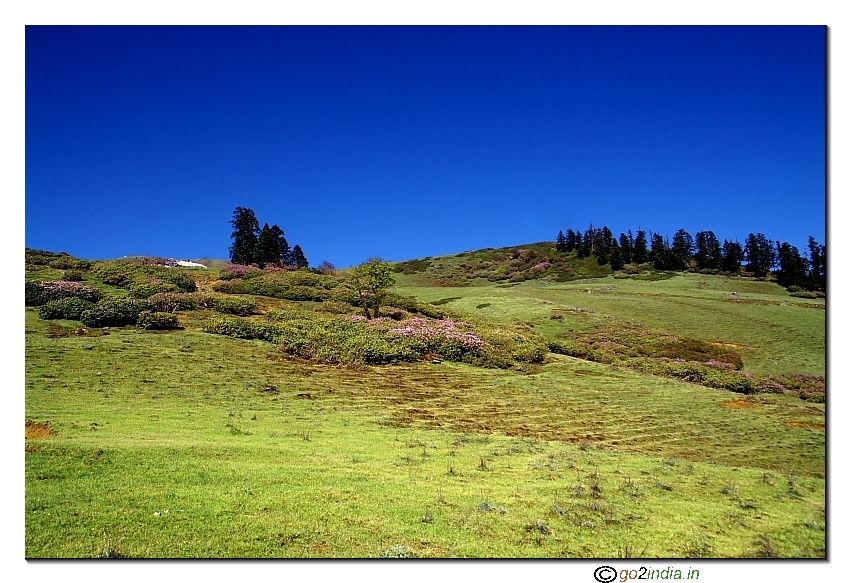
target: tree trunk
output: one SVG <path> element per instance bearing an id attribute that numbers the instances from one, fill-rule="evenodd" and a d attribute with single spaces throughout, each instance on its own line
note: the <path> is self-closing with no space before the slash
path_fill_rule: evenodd
<path id="1" fill-rule="evenodd" d="M 358 288 L 358 293 L 363 305 L 364 312 L 367 319 L 371 319 L 371 316 L 369 311 L 367 302 L 362 290 Z"/>

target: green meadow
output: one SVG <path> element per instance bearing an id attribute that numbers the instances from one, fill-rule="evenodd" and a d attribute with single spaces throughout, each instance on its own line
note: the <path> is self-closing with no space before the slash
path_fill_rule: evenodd
<path id="1" fill-rule="evenodd" d="M 794 298 L 774 282 L 722 275 L 582 272 L 568 280 L 493 281 L 463 271 L 469 253 L 400 268 L 383 328 L 356 321 L 358 309 L 344 289 L 345 276 L 273 274 L 221 282 L 222 270 L 179 269 L 210 295 L 197 309 L 175 309 L 178 330 L 144 330 L 137 326 L 90 327 L 76 320 L 40 318 L 37 307 L 26 307 L 26 557 L 349 557 L 760 558 L 825 556 L 825 301 Z M 391 329 L 415 318 L 451 322 L 483 339 L 485 347 L 441 353 L 392 336 Z M 83 282 L 116 299 L 162 281 L 122 283 L 113 271 L 81 265 Z M 28 262 L 27 281 L 59 280 L 67 270 Z M 224 298 L 242 298 L 250 313 L 238 315 Z M 322 341 L 351 360 L 331 358 Z"/>

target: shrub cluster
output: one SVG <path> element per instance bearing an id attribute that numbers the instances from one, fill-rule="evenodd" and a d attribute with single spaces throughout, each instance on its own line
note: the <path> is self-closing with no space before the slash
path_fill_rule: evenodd
<path id="1" fill-rule="evenodd" d="M 83 271 L 79 270 L 67 270 L 63 275 L 61 279 L 64 281 L 72 281 L 76 282 L 83 281 L 85 277 Z"/>
<path id="2" fill-rule="evenodd" d="M 138 326 L 144 329 L 153 330 L 173 330 L 179 327 L 178 319 L 175 314 L 160 312 L 142 311 L 138 317 Z"/>
<path id="3" fill-rule="evenodd" d="M 825 298 L 824 292 L 818 291 L 797 291 L 789 294 L 793 297 L 809 299 L 814 299 Z"/>
<path id="4" fill-rule="evenodd" d="M 41 306 L 51 301 L 66 298 L 76 298 L 94 303 L 102 298 L 102 292 L 90 286 L 84 285 L 77 282 L 61 281 L 41 281 L 39 282 L 26 282 L 25 287 L 25 306 Z"/>
<path id="5" fill-rule="evenodd" d="M 212 317 L 204 326 L 205 331 L 239 338 L 264 340 L 279 344 L 285 353 L 320 362 L 356 365 L 373 365 L 419 361 L 428 354 L 439 355 L 443 360 L 465 362 L 479 366 L 508 368 L 543 362 L 546 353 L 545 346 L 539 341 L 512 330 L 490 329 L 478 331 L 461 322 L 415 318 L 400 323 L 390 318 L 367 319 L 358 315 L 340 318 L 330 314 L 296 310 L 269 310 L 266 320 L 228 317 Z"/>
<path id="6" fill-rule="evenodd" d="M 196 292 L 196 285 L 190 277 L 176 268 L 150 263 L 126 260 L 117 260 L 115 261 L 104 261 L 95 263 L 92 268 L 92 275 L 105 284 L 120 288 L 131 289 L 136 286 L 140 290 L 134 293 L 140 297 L 145 288 L 139 287 L 145 284 L 155 284 L 159 283 L 172 284 L 178 290 L 186 292 Z M 167 291 L 169 290 L 161 289 L 152 293 Z"/>
<path id="7" fill-rule="evenodd" d="M 161 293 L 177 292 L 181 289 L 172 283 L 164 282 L 155 278 L 150 280 L 135 280 L 130 283 L 128 287 L 130 296 L 139 299 L 146 299 L 153 295 Z"/>
<path id="8" fill-rule="evenodd" d="M 98 327 L 132 325 L 137 323 L 140 314 L 145 311 L 149 311 L 151 307 L 147 301 L 131 299 L 103 299 L 88 310 L 82 313 L 80 319 L 85 326 Z"/>
<path id="9" fill-rule="evenodd" d="M 456 361 L 462 361 L 466 355 L 476 356 L 485 343 L 475 334 L 467 330 L 466 322 L 447 320 L 430 321 L 425 318 L 413 318 L 405 322 L 403 327 L 389 329 L 388 334 L 408 337 L 415 342 L 422 353 L 431 353 L 439 355 L 447 360 Z"/>
<path id="10" fill-rule="evenodd" d="M 323 301 L 329 297 L 329 293 L 327 289 L 309 286 L 297 285 L 270 280 L 264 277 L 249 279 L 220 280 L 213 283 L 212 287 L 215 291 L 232 294 L 249 294 L 293 301 Z"/>
<path id="11" fill-rule="evenodd" d="M 80 320 L 83 313 L 87 310 L 91 309 L 95 304 L 86 300 L 74 297 L 70 297 L 50 301 L 42 305 L 38 309 L 38 313 L 41 318 L 46 320 L 55 319 Z"/>

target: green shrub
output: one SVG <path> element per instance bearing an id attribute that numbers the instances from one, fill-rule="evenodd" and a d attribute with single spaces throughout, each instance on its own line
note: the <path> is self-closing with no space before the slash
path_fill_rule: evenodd
<path id="1" fill-rule="evenodd" d="M 181 289 L 174 284 L 155 280 L 150 281 L 133 281 L 129 286 L 129 295 L 134 298 L 141 299 L 146 299 L 156 294 L 165 293 L 172 293 L 177 292 Z"/>
<path id="2" fill-rule="evenodd" d="M 825 293 L 818 291 L 798 291 L 790 294 L 791 297 L 803 298 L 808 299 L 812 299 L 825 298 Z"/>
<path id="3" fill-rule="evenodd" d="M 104 299 L 99 302 L 89 309 L 81 314 L 81 321 L 86 325 L 92 327 L 120 326 L 136 324 L 139 316 L 143 311 L 150 310 L 150 305 L 146 300 L 126 299 Z"/>
<path id="4" fill-rule="evenodd" d="M 25 306 L 38 306 L 43 305 L 53 300 L 68 298 L 76 298 L 92 302 L 100 300 L 102 296 L 102 292 L 90 286 L 84 285 L 77 282 L 57 281 L 42 281 L 38 282 L 25 282 Z"/>
<path id="5" fill-rule="evenodd" d="M 596 362 L 605 363 L 612 363 L 612 358 L 601 351 L 580 345 L 562 341 L 557 341 L 548 344 L 548 350 L 553 353 Z"/>
<path id="6" fill-rule="evenodd" d="M 218 312 L 242 316 L 247 316 L 255 313 L 256 309 L 256 302 L 253 298 L 237 297 L 233 298 L 229 297 L 210 297 L 210 302 L 212 309 Z"/>
<path id="7" fill-rule="evenodd" d="M 79 270 L 69 270 L 64 273 L 62 277 L 62 281 L 69 281 L 76 282 L 83 281 L 85 277 L 83 272 Z"/>
<path id="8" fill-rule="evenodd" d="M 224 281 L 220 280 L 213 283 L 212 287 L 214 291 L 232 294 L 247 294 L 296 301 L 323 301 L 329 297 L 329 292 L 325 289 L 320 287 L 293 285 L 285 285 L 278 282 L 267 281 L 265 277 L 247 280 L 239 279 Z"/>
<path id="9" fill-rule="evenodd" d="M 138 326 L 144 329 L 153 330 L 173 330 L 179 327 L 178 319 L 175 314 L 160 312 L 142 311 L 138 317 Z"/>
<path id="10" fill-rule="evenodd" d="M 95 278 L 108 285 L 121 288 L 129 288 L 135 285 L 148 284 L 160 282 L 174 285 L 179 290 L 187 292 L 193 292 L 197 289 L 195 283 L 190 277 L 174 268 L 151 264 L 145 264 L 127 260 L 97 262 L 92 267 L 92 273 Z"/>
<path id="11" fill-rule="evenodd" d="M 62 270 L 86 270 L 90 269 L 92 265 L 91 261 L 77 259 L 70 256 L 62 256 L 45 263 L 52 268 Z"/>
<path id="12" fill-rule="evenodd" d="M 207 320 L 203 326 L 203 331 L 205 332 L 224 335 L 244 339 L 254 339 L 272 342 L 277 342 L 279 335 L 278 327 L 274 325 L 255 322 L 240 318 L 228 317 L 214 317 Z"/>
<path id="13" fill-rule="evenodd" d="M 148 301 L 154 310 L 158 312 L 172 312 L 188 310 L 195 310 L 201 307 L 204 299 L 209 297 L 195 293 L 175 293 L 165 292 L 163 293 L 157 293 L 147 298 Z"/>
<path id="14" fill-rule="evenodd" d="M 52 300 L 42 305 L 38 309 L 38 313 L 41 318 L 46 320 L 55 319 L 80 320 L 82 313 L 91 308 L 96 304 L 76 297 L 69 297 L 56 300 Z"/>

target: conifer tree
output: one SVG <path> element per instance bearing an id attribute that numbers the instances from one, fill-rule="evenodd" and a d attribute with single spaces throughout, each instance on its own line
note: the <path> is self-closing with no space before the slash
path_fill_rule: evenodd
<path id="1" fill-rule="evenodd" d="M 621 233 L 619 240 L 619 245 L 622 259 L 624 264 L 632 263 L 632 245 L 631 230 L 628 237 L 625 233 Z"/>
<path id="2" fill-rule="evenodd" d="M 268 223 L 265 223 L 261 231 L 258 239 L 254 261 L 262 268 L 269 264 L 279 263 L 280 257 L 278 241 Z"/>
<path id="3" fill-rule="evenodd" d="M 566 238 L 562 230 L 559 231 L 556 241 L 556 250 L 560 252 L 567 252 L 566 243 Z"/>
<path id="4" fill-rule="evenodd" d="M 816 240 L 811 236 L 809 236 L 808 244 L 809 252 L 809 285 L 813 290 L 826 291 L 826 255 L 825 246 L 818 244 Z"/>
<path id="5" fill-rule="evenodd" d="M 739 273 L 741 270 L 741 264 L 744 256 L 742 246 L 737 241 L 731 242 L 725 239 L 722 248 L 722 261 L 721 266 L 724 271 L 731 273 Z"/>
<path id="6" fill-rule="evenodd" d="M 646 234 L 643 230 L 638 229 L 634 242 L 632 254 L 632 262 L 639 264 L 645 263 L 649 260 Z"/>
<path id="7" fill-rule="evenodd" d="M 292 251 L 287 240 L 286 240 L 284 231 L 276 224 L 271 227 L 271 231 L 276 240 L 278 252 L 279 263 L 283 266 L 295 265 L 292 256 Z"/>
<path id="8" fill-rule="evenodd" d="M 232 263 L 237 264 L 248 265 L 255 262 L 255 256 L 259 233 L 259 224 L 253 210 L 239 206 L 235 208 L 231 222 L 233 229 L 231 236 L 233 242 L 230 248 L 230 257 Z"/>
<path id="9" fill-rule="evenodd" d="M 663 270 L 669 269 L 669 246 L 663 237 L 658 233 L 651 233 L 651 244 L 650 259 L 653 263 L 654 269 Z"/>
<path id="10" fill-rule="evenodd" d="M 307 260 L 300 246 L 301 245 L 296 244 L 293 249 L 292 252 L 293 263 L 299 268 L 307 268 L 309 265 Z"/>
<path id="11" fill-rule="evenodd" d="M 687 270 L 690 266 L 692 249 L 693 247 L 693 240 L 689 233 L 683 229 L 679 229 L 674 235 L 669 251 L 669 268 L 676 270 Z"/>
<path id="12" fill-rule="evenodd" d="M 577 244 L 576 233 L 572 229 L 568 229 L 565 239 L 566 249 L 567 252 L 571 252 L 575 249 Z"/>
<path id="13" fill-rule="evenodd" d="M 611 247 L 609 258 L 610 264 L 613 271 L 618 271 L 623 269 L 625 263 L 621 247 L 614 241 Z"/>
<path id="14" fill-rule="evenodd" d="M 794 286 L 809 287 L 808 274 L 808 262 L 800 256 L 799 251 L 796 247 L 785 242 L 778 245 L 777 253 L 780 270 L 776 274 L 778 284 L 784 287 Z"/>

